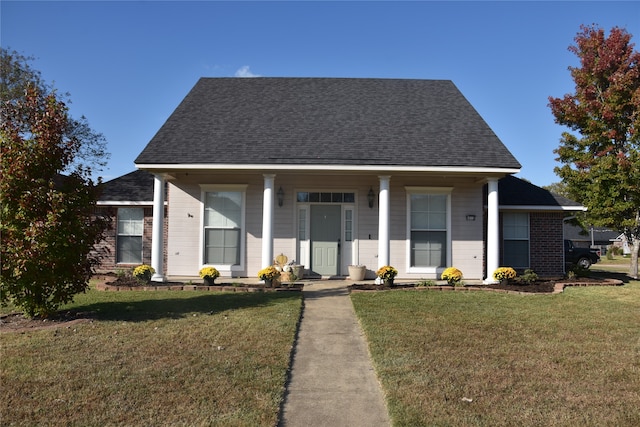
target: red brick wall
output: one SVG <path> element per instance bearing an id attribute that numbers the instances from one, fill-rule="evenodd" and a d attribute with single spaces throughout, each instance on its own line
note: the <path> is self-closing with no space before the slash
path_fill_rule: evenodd
<path id="1" fill-rule="evenodd" d="M 540 276 L 561 276 L 564 274 L 563 218 L 564 216 L 562 212 L 534 212 L 530 214 L 530 252 L 531 268 Z"/>
<path id="2" fill-rule="evenodd" d="M 98 208 L 98 214 L 110 216 L 111 220 L 110 228 L 105 231 L 103 241 L 96 245 L 93 254 L 97 254 L 101 260 L 100 264 L 95 268 L 99 272 L 114 272 L 121 269 L 125 270 L 136 266 L 139 264 L 120 264 L 116 263 L 117 214 L 117 206 L 102 206 Z M 153 219 L 153 211 L 152 207 L 144 207 L 144 215 L 143 244 L 142 242 L 143 249 L 142 260 L 144 264 L 151 264 L 152 235 Z M 167 212 L 165 207 L 164 236 L 165 246 L 163 251 L 165 274 L 166 272 L 166 243 L 168 227 Z"/>
<path id="3" fill-rule="evenodd" d="M 530 268 L 537 274 L 542 277 L 550 277 L 561 276 L 564 274 L 563 239 L 563 212 L 530 212 L 529 217 L 530 247 L 529 245 L 530 257 Z M 503 214 L 500 212 L 500 265 L 504 267 L 503 256 Z M 524 271 L 518 271 L 520 275 Z"/>

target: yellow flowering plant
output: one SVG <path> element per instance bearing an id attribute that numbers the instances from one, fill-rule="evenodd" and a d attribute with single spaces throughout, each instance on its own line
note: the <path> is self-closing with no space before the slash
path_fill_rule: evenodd
<path id="1" fill-rule="evenodd" d="M 258 272 L 258 277 L 262 280 L 272 280 L 277 278 L 280 276 L 280 272 L 273 266 L 268 266 Z"/>
<path id="2" fill-rule="evenodd" d="M 145 264 L 143 264 L 136 267 L 133 271 L 133 276 L 137 279 L 144 282 L 149 282 L 155 272 L 155 268 Z"/>
<path id="3" fill-rule="evenodd" d="M 199 276 L 203 279 L 215 279 L 220 276 L 220 272 L 215 268 L 213 267 L 203 267 L 199 272 Z"/>
<path id="4" fill-rule="evenodd" d="M 391 280 L 395 278 L 395 277 L 398 273 L 397 269 L 389 265 L 385 265 L 387 266 L 380 267 L 377 271 L 377 277 L 378 277 L 384 280 Z"/>
<path id="5" fill-rule="evenodd" d="M 500 267 L 494 271 L 493 276 L 495 280 L 500 280 L 498 281 L 513 279 L 515 278 L 517 274 L 515 270 L 513 268 L 509 267 Z"/>
<path id="6" fill-rule="evenodd" d="M 446 280 L 449 285 L 455 286 L 460 283 L 463 277 L 463 273 L 458 269 L 454 267 L 450 267 L 445 269 L 441 275 L 441 280 Z"/>

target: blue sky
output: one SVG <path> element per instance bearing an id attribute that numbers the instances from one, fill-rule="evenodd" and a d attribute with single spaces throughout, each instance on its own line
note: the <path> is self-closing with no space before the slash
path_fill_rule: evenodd
<path id="1" fill-rule="evenodd" d="M 442 79 L 452 80 L 522 164 L 521 176 L 541 186 L 560 181 L 552 170 L 557 164 L 553 152 L 564 129 L 555 124 L 547 104 L 547 96 L 559 96 L 574 90 L 567 66 L 579 64 L 577 58 L 567 51 L 581 24 L 596 24 L 607 30 L 619 25 L 634 35 L 637 51 L 640 45 L 640 1 L 541 2 L 499 1 L 322 2 L 122 1 L 0 1 L 1 45 L 35 58 L 31 65 L 61 92 L 70 92 L 72 116 L 85 115 L 93 129 L 105 135 L 112 158 L 102 176 L 107 180 L 134 170 L 134 159 L 200 77 L 262 76 L 267 77 L 348 77 Z"/>

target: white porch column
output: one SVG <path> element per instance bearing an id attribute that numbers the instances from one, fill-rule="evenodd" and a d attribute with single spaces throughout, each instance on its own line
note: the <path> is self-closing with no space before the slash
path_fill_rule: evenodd
<path id="1" fill-rule="evenodd" d="M 165 180 L 163 175 L 154 174 L 154 194 L 153 209 L 152 240 L 151 265 L 155 272 L 151 279 L 153 281 L 160 282 L 164 282 L 166 279 L 163 272 L 164 268 L 164 212 Z"/>
<path id="2" fill-rule="evenodd" d="M 378 249 L 378 268 L 390 264 L 390 231 L 389 233 L 390 221 L 389 217 L 390 211 L 390 196 L 389 192 L 390 182 L 390 176 L 379 176 L 380 183 L 379 198 L 379 212 Z"/>
<path id="3" fill-rule="evenodd" d="M 262 243 L 262 269 L 273 264 L 273 223 L 274 201 L 274 191 L 273 193 L 275 174 L 264 174 L 263 207 Z"/>
<path id="4" fill-rule="evenodd" d="M 493 277 L 493 273 L 499 266 L 499 254 L 500 250 L 499 237 L 499 213 L 498 190 L 498 178 L 491 178 L 488 180 L 487 221 L 487 262 L 486 266 L 487 270 L 484 282 L 486 284 L 497 283 Z"/>

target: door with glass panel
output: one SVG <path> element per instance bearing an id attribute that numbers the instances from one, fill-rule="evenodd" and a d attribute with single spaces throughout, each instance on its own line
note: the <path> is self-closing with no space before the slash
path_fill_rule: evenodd
<path id="1" fill-rule="evenodd" d="M 340 274 L 339 266 L 341 239 L 341 212 L 342 210 L 340 205 L 319 205 L 311 205 L 311 222 L 310 226 L 311 238 L 311 261 L 312 271 L 323 276 L 335 276 Z"/>

